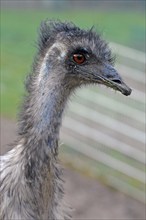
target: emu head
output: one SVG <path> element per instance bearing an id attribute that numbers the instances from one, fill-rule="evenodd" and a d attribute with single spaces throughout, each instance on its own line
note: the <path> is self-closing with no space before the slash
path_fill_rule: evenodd
<path id="1" fill-rule="evenodd" d="M 99 84 L 103 84 L 116 90 L 127 96 L 131 94 L 131 90 L 123 81 L 121 77 L 118 73 L 113 66 L 113 58 L 110 50 L 107 43 L 93 30 L 83 30 L 77 27 L 71 23 L 66 23 L 45 21 L 41 25 L 39 43 L 39 53 L 41 57 L 42 62 L 40 66 L 41 70 L 47 73 L 52 74 L 52 78 L 56 77 L 60 81 L 64 82 L 63 86 L 70 88 L 74 88 L 81 85 L 95 83 Z"/>

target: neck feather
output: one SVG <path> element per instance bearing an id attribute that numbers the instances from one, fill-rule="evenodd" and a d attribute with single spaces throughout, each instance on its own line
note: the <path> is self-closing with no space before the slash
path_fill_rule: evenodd
<path id="1" fill-rule="evenodd" d="M 58 72 L 53 73 L 50 69 L 49 74 L 46 70 L 46 66 L 42 65 L 39 72 L 29 79 L 34 79 L 28 84 L 32 86 L 28 89 L 29 93 L 28 96 L 25 100 L 22 115 L 20 122 L 20 131 L 19 135 L 23 142 L 22 147 L 23 145 L 22 153 L 24 161 L 24 175 L 29 185 L 32 190 L 39 189 L 38 192 L 35 192 L 36 200 L 42 199 L 42 209 L 45 209 L 47 213 L 43 215 L 46 216 L 51 216 L 51 219 L 57 219 L 55 213 L 59 213 L 59 211 L 56 211 L 51 214 L 53 209 L 54 203 L 59 204 L 59 200 L 61 199 L 63 192 L 63 188 L 60 182 L 61 178 L 61 171 L 58 165 L 57 159 L 58 149 L 59 130 L 61 123 L 62 116 L 64 108 L 71 91 L 66 84 L 63 76 Z M 59 209 L 60 205 L 57 205 L 55 210 Z"/>
<path id="2" fill-rule="evenodd" d="M 31 150 L 39 144 L 44 146 L 48 149 L 56 150 L 58 143 L 59 133 L 59 129 L 61 124 L 62 116 L 63 111 L 69 95 L 70 95 L 71 89 L 67 86 L 64 75 L 59 72 L 55 72 L 51 71 L 51 67 L 47 64 L 45 60 L 44 61 L 39 69 L 39 72 L 34 74 L 35 77 L 30 77 L 31 82 L 29 82 L 30 85 L 28 97 L 26 98 L 23 109 L 22 116 L 20 122 L 20 134 L 27 142 L 26 144 Z"/>
<path id="3" fill-rule="evenodd" d="M 70 94 L 71 90 L 65 81 L 65 74 L 60 74 L 60 70 L 53 72 L 54 68 L 48 67 L 46 61 L 41 64 L 41 67 L 35 67 L 36 72 L 30 75 L 27 88 L 28 94 L 25 99 L 23 108 L 20 116 L 19 131 L 20 143 L 16 149 L 17 155 L 14 151 L 14 160 L 16 167 L 17 173 L 16 177 L 18 177 L 18 169 L 21 173 L 19 179 L 21 176 L 22 181 L 16 179 L 15 184 L 19 185 L 19 187 L 15 187 L 16 199 L 18 194 L 20 198 L 24 200 L 21 204 L 28 204 L 26 213 L 29 213 L 30 210 L 34 210 L 33 214 L 35 219 L 64 219 L 63 217 L 61 205 L 62 204 L 63 188 L 61 178 L 61 170 L 57 162 L 59 131 L 61 123 L 62 115 L 67 99 Z M 16 200 L 12 202 L 17 205 Z"/>

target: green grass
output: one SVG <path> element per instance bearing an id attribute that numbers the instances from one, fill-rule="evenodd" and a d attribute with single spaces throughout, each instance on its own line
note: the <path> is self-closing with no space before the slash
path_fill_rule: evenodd
<path id="1" fill-rule="evenodd" d="M 1 112 L 3 116 L 8 117 L 15 117 L 17 107 L 20 103 L 21 97 L 24 93 L 23 82 L 27 73 L 29 72 L 33 57 L 35 53 L 35 41 L 37 37 L 37 30 L 41 20 L 48 18 L 52 19 L 55 18 L 63 20 L 70 20 L 74 22 L 81 27 L 86 28 L 90 27 L 94 25 L 101 31 L 106 39 L 120 43 L 137 49 L 144 50 L 145 33 L 145 29 L 144 14 L 137 12 L 129 12 L 120 11 L 116 12 L 108 11 L 101 12 L 95 11 L 76 11 L 68 11 L 68 10 L 59 12 L 43 11 L 38 11 L 22 10 L 3 10 L 1 14 Z"/>

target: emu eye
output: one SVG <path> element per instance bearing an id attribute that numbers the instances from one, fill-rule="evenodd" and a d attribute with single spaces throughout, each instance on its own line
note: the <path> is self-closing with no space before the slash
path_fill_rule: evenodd
<path id="1" fill-rule="evenodd" d="M 84 55 L 82 54 L 75 54 L 73 55 L 73 59 L 77 64 L 81 64 L 85 62 L 85 60 L 86 60 Z"/>

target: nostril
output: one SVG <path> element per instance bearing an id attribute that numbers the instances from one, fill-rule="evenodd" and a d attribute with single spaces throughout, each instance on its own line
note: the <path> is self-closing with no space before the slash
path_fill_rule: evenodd
<path id="1" fill-rule="evenodd" d="M 113 79 L 112 81 L 118 84 L 121 84 L 121 81 L 118 79 Z"/>

